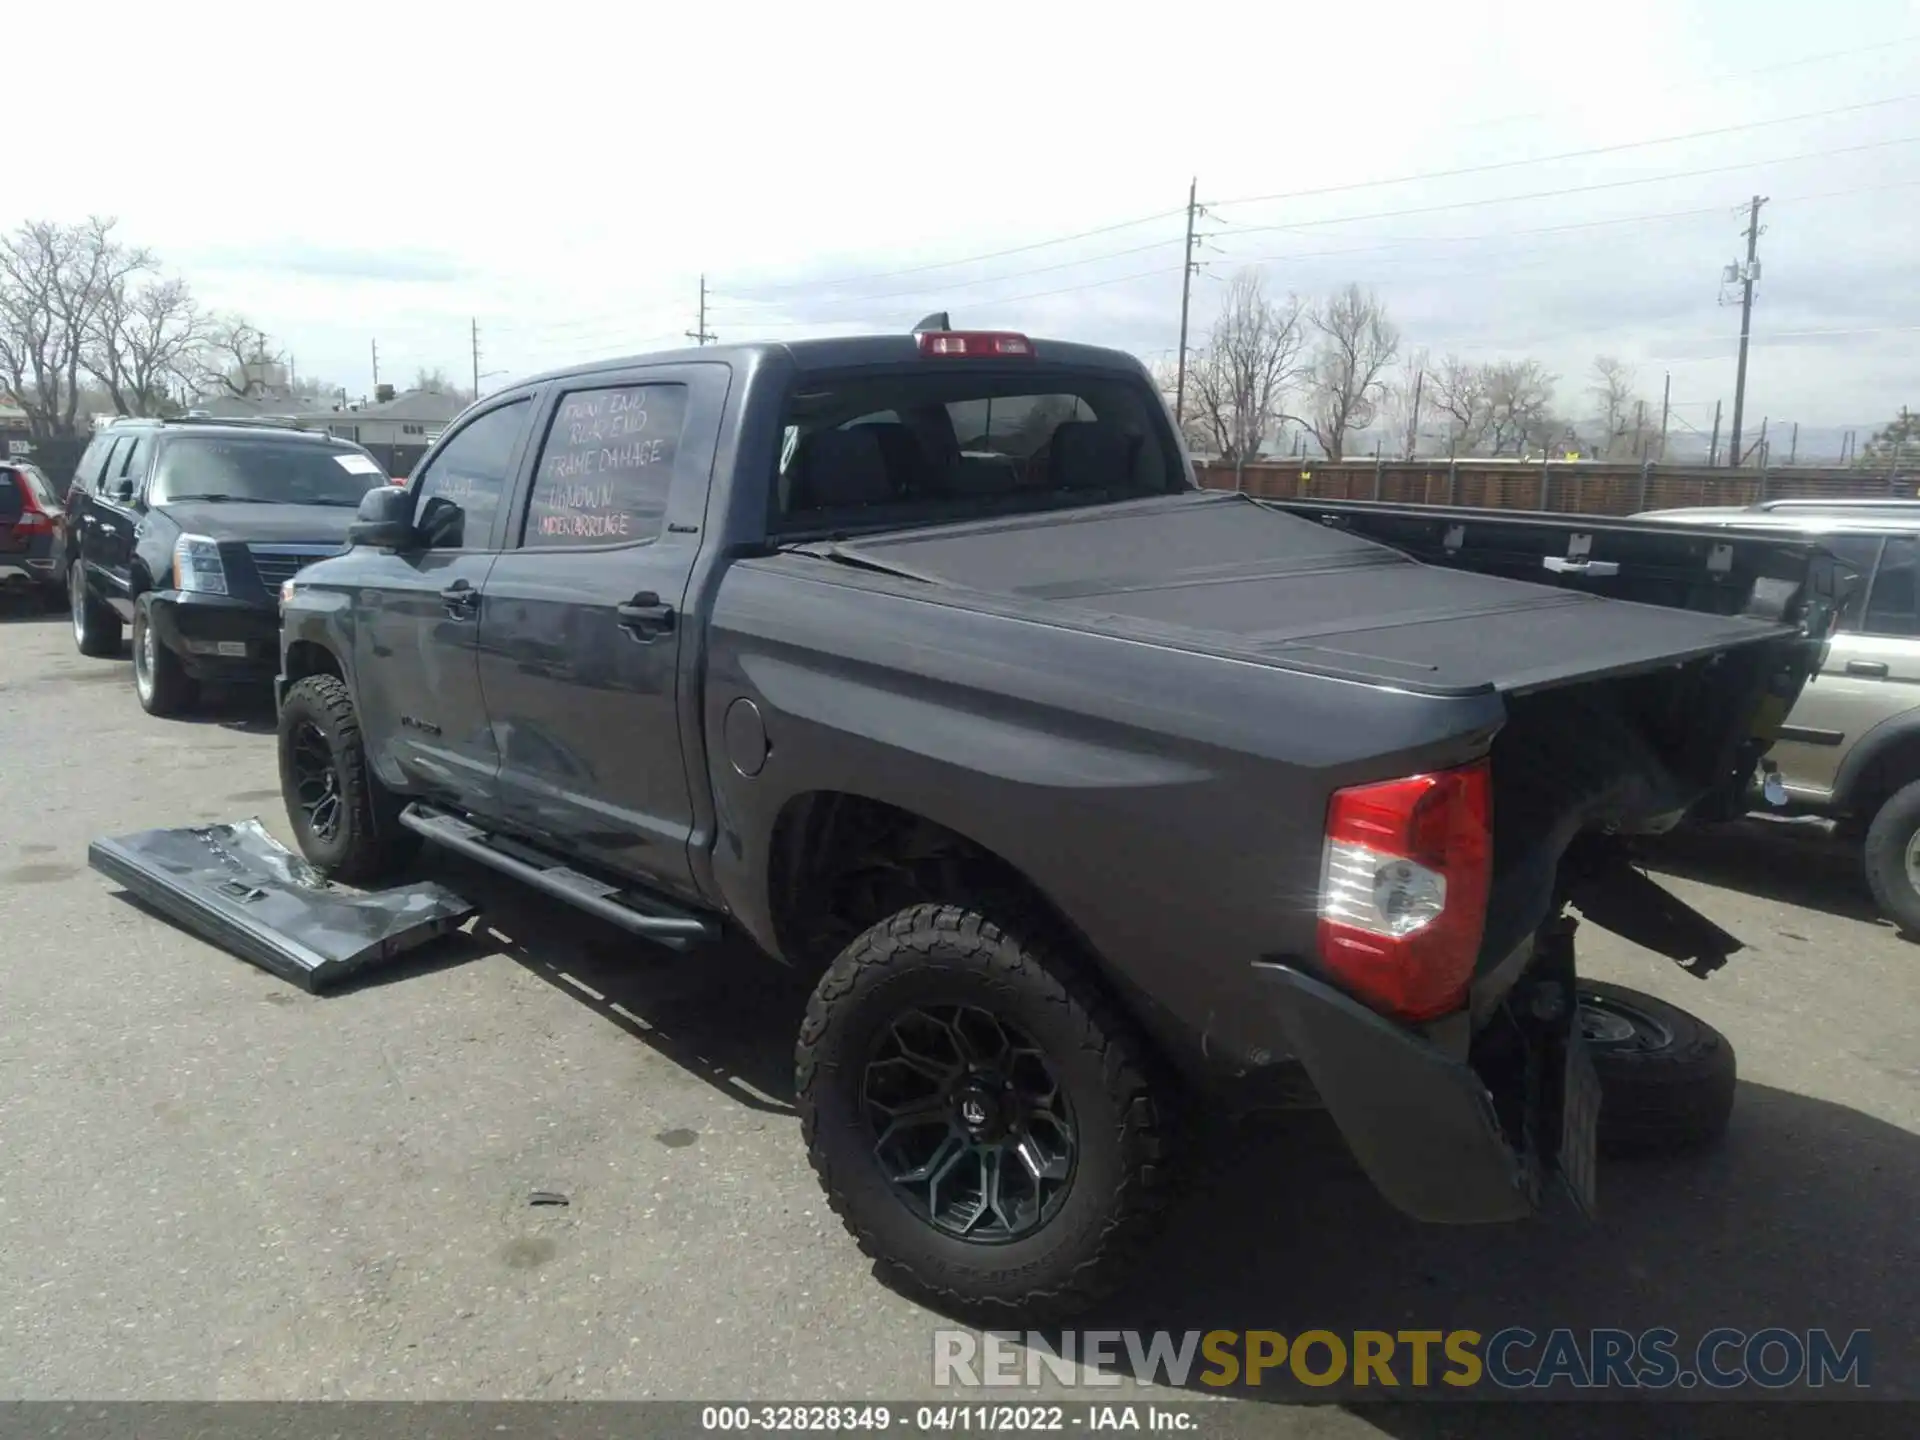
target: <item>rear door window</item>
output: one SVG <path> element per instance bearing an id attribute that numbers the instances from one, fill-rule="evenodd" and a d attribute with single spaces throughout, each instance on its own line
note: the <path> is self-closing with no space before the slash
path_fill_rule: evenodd
<path id="1" fill-rule="evenodd" d="M 575 391 L 562 394 L 542 446 L 522 542 L 527 547 L 634 544 L 655 539 L 662 529 L 687 407 L 687 387 L 676 383 L 655 383 Z"/>
<path id="2" fill-rule="evenodd" d="M 116 488 L 124 462 L 133 444 L 132 436 L 123 436 L 114 440 L 102 470 L 97 492 L 104 499 L 118 502 Z"/>
<path id="3" fill-rule="evenodd" d="M 1873 582 L 1862 629 L 1871 635 L 1910 636 L 1920 632 L 1920 617 L 1916 617 L 1916 564 L 1915 541 L 1910 537 L 1897 536 L 1887 538 Z"/>
<path id="4" fill-rule="evenodd" d="M 1876 535 L 1833 535 L 1821 539 L 1820 544 L 1853 572 L 1857 578 L 1851 587 L 1841 611 L 1838 627 L 1843 630 L 1857 630 L 1865 613 L 1869 584 L 1873 575 L 1883 538 Z"/>
<path id="5" fill-rule="evenodd" d="M 17 473 L 42 509 L 50 511 L 59 507 L 60 503 L 52 483 L 35 465 L 24 464 L 17 467 Z"/>
<path id="6" fill-rule="evenodd" d="M 113 445 L 113 437 L 102 434 L 94 437 L 83 454 L 76 468 L 73 482 L 76 487 L 88 492 L 97 491 L 103 467 Z"/>

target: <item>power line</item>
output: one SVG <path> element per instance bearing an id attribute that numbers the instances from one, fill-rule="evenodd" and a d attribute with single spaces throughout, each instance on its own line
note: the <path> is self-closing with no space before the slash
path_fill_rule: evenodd
<path id="1" fill-rule="evenodd" d="M 1861 111 L 1920 99 L 1920 91 L 1822 110 L 1644 140 L 1619 143 L 1544 156 L 1508 160 L 1376 180 L 1358 181 L 1297 191 L 1217 201 L 1219 206 L 1246 205 L 1315 197 L 1397 185 L 1435 181 L 1535 165 L 1562 162 L 1720 136 Z"/>
<path id="2" fill-rule="evenodd" d="M 1184 206 L 995 251 L 889 270 L 849 273 L 841 276 L 750 287 L 769 294 L 816 289 L 825 286 L 883 279 L 984 262 L 1110 233 L 1184 215 Z M 1912 35 L 1738 71 L 1724 72 L 1698 83 L 1709 86 L 1752 75 L 1764 74 L 1919 43 L 1920 35 Z M 1763 120 L 1746 125 L 1631 143 L 1627 148 L 1677 142 L 1689 138 L 1701 138 L 1747 128 L 1758 128 L 1893 103 L 1916 96 L 1910 95 L 1872 101 L 1801 116 Z M 1472 167 L 1459 171 L 1360 183 L 1353 187 L 1334 187 L 1330 190 L 1297 192 L 1217 203 L 1253 203 L 1258 199 L 1289 199 L 1341 189 L 1385 185 L 1471 173 L 1482 167 Z M 1456 126 L 1441 127 L 1443 131 L 1464 131 L 1555 112 L 1529 112 Z M 1549 156 L 1500 163 L 1496 168 L 1518 165 L 1547 163 L 1570 156 Z M 1572 155 L 1599 154 L 1618 147 L 1604 147 Z M 1676 85 L 1666 89 L 1689 89 L 1691 85 Z"/>
<path id="3" fill-rule="evenodd" d="M 1182 244 L 1182 239 L 1176 236 L 1142 245 L 994 276 L 980 277 L 964 280 L 938 282 L 941 292 L 1003 282 L 1007 280 L 1069 269 Z M 823 303 L 863 303 L 869 301 L 916 296 L 929 293 L 923 286 L 905 290 L 847 295 L 831 295 L 821 297 Z M 729 307 L 779 305 L 780 301 L 765 301 L 742 297 L 722 302 Z"/>
<path id="4" fill-rule="evenodd" d="M 1301 230 L 1473 208 L 1491 205 L 1520 203 L 1714 175 L 1888 148 L 1920 141 L 1920 135 L 1887 139 L 1773 158 L 1638 177 L 1512 195 L 1446 202 L 1359 215 L 1339 216 L 1281 224 L 1232 227 L 1225 234 L 1248 234 Z"/>
<path id="5" fill-rule="evenodd" d="M 1128 220 L 1004 249 L 960 258 L 877 272 L 863 272 L 809 281 L 757 286 L 753 288 L 765 291 L 813 290 L 820 287 L 857 281 L 881 279 L 977 263 L 1111 233 L 1183 214 L 1181 207 Z"/>
<path id="6" fill-rule="evenodd" d="M 1596 219 L 1459 236 L 1412 237 L 1360 246 L 1336 247 L 1318 250 L 1285 252 L 1244 257 L 1228 256 L 1246 265 L 1377 253 L 1422 244 L 1456 244 L 1579 231 L 1593 228 L 1723 214 L 1724 204 Z M 825 296 L 816 303 L 821 306 L 857 307 L 821 321 L 745 321 L 763 328 L 806 328 L 819 323 L 849 323 L 858 318 L 859 308 L 877 300 L 917 296 L 930 296 L 954 287 L 941 287 L 938 292 L 929 288 L 891 292 L 868 296 Z M 1049 273 L 1096 261 L 1182 243 L 1177 239 L 1078 261 L 1040 267 L 963 283 L 973 285 L 1011 282 L 1037 274 Z M 1105 286 L 1162 273 L 1160 268 L 1111 277 L 1078 285 L 1019 295 L 987 297 L 981 304 L 999 304 Z M 1920 185 L 1920 178 L 1785 197 L 1793 201 L 1825 199 Z M 1344 221 L 1329 219 L 1292 226 L 1268 226 L 1227 233 L 1266 233 L 1273 230 L 1320 228 Z M 1535 198 L 1527 196 L 1460 203 L 1467 206 Z M 1423 207 L 1418 213 L 1450 207 Z M 1389 218 L 1382 216 L 1353 217 L 1357 219 Z M 1410 212 L 1388 212 L 1393 216 Z"/>

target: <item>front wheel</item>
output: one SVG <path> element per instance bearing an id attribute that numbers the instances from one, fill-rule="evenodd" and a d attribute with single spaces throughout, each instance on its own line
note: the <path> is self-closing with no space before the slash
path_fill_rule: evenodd
<path id="1" fill-rule="evenodd" d="M 1736 1059 L 1730 1042 L 1707 1022 L 1658 998 L 1621 986 L 1583 979 L 1577 984 L 1578 1018 L 1602 1093 L 1596 1145 L 1602 1154 L 1625 1157 L 1679 1154 L 1701 1149 L 1720 1138 L 1730 1122 L 1736 1091 Z"/>
<path id="2" fill-rule="evenodd" d="M 1862 850 L 1865 873 L 1879 912 L 1911 937 L 1920 937 L 1920 781 L 1897 790 L 1879 807 L 1868 826 Z"/>
<path id="3" fill-rule="evenodd" d="M 151 617 L 151 597 L 143 594 L 136 604 L 132 630 L 133 669 L 136 695 L 144 711 L 150 715 L 165 717 L 180 715 L 193 707 L 198 698 L 199 685 L 185 670 L 179 657 L 160 640 Z"/>
<path id="4" fill-rule="evenodd" d="M 1023 912 L 925 904 L 903 910 L 859 936 L 830 967 L 814 991 L 796 1048 L 797 1096 L 810 1160 L 834 1210 L 884 1277 L 953 1311 L 1039 1319 L 1073 1313 L 1118 1285 L 1157 1226 L 1170 1180 L 1170 1131 L 1152 1057 L 1135 1029 L 1092 980 L 1049 945 L 1044 925 Z"/>
<path id="5" fill-rule="evenodd" d="M 351 694 L 340 678 L 324 674 L 307 677 L 289 688 L 278 716 L 278 746 L 282 793 L 296 842 L 306 859 L 329 876 L 353 884 L 385 877 L 404 864 L 418 848 L 420 838 L 397 823 L 401 802 L 379 782 L 368 764 Z"/>

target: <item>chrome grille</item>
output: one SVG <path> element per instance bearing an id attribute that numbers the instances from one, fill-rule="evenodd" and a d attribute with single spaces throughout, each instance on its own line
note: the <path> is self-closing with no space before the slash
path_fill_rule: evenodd
<path id="1" fill-rule="evenodd" d="M 343 552 L 340 546 L 249 545 L 248 552 L 262 586 L 271 593 L 277 591 L 281 584 L 315 561 Z"/>

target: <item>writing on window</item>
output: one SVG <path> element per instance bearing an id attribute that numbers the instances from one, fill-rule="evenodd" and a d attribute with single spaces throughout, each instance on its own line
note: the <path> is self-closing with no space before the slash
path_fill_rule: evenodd
<path id="1" fill-rule="evenodd" d="M 561 398 L 542 450 L 523 543 L 533 546 L 636 542 L 653 538 L 661 532 L 686 408 L 686 387 L 675 384 L 650 384 L 571 392 Z"/>

